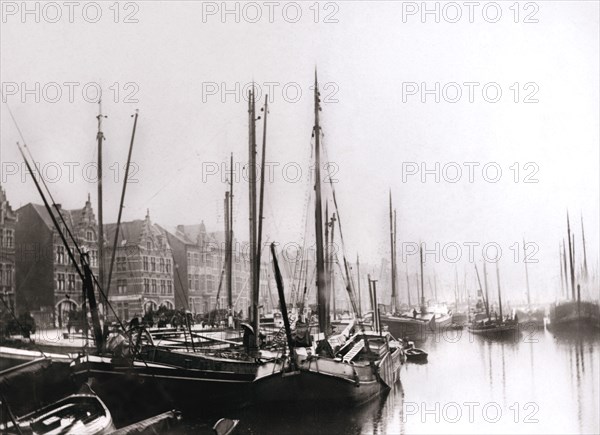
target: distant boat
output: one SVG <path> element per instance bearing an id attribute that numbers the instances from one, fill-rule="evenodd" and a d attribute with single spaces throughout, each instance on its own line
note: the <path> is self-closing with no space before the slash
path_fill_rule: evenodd
<path id="1" fill-rule="evenodd" d="M 550 306 L 548 329 L 555 332 L 584 329 L 600 330 L 600 306 L 597 300 L 581 300 L 581 285 L 575 283 L 579 279 L 583 280 L 584 288 L 589 285 L 590 294 L 598 295 L 598 282 L 587 275 L 587 260 L 585 256 L 585 238 L 583 238 L 583 220 L 582 224 L 582 239 L 584 247 L 584 265 L 583 273 L 576 277 L 575 270 L 575 261 L 574 236 L 571 232 L 568 212 L 567 215 L 568 256 L 566 246 L 563 239 L 561 261 L 561 287 L 564 279 L 567 300 L 557 302 Z"/>
<path id="2" fill-rule="evenodd" d="M 400 338 L 410 338 L 411 340 L 422 341 L 426 338 L 428 333 L 435 331 L 435 321 L 433 313 L 421 313 L 416 311 L 416 309 L 411 313 L 405 313 L 397 315 L 382 315 L 381 318 L 382 324 L 388 327 L 389 332 L 395 337 Z"/>
<path id="3" fill-rule="evenodd" d="M 486 296 L 485 304 L 487 318 L 480 320 L 474 320 L 469 324 L 468 329 L 471 333 L 489 338 L 514 338 L 518 332 L 518 320 L 510 316 L 503 316 L 502 305 L 502 301 L 498 262 L 496 262 L 496 269 L 498 293 L 499 315 L 492 317 L 489 310 L 489 300 Z M 477 275 L 481 293 L 483 294 L 478 272 L 476 267 Z M 486 294 L 487 296 L 487 278 L 485 279 L 486 285 Z M 486 277 L 485 270 L 485 262 L 484 265 L 484 277 Z"/>
<path id="4" fill-rule="evenodd" d="M 426 306 L 423 290 L 423 259 L 422 250 L 420 247 L 420 255 L 421 271 L 420 275 L 421 285 L 421 303 L 419 309 L 413 308 L 412 312 L 407 312 L 400 314 L 390 314 L 381 316 L 381 320 L 382 324 L 387 326 L 392 335 L 398 338 L 407 338 L 418 341 L 423 341 L 426 337 L 428 333 L 445 328 L 451 324 L 452 320 L 452 315 L 444 304 L 437 304 L 430 306 Z"/>
<path id="5" fill-rule="evenodd" d="M 522 309 L 517 309 L 515 316 L 517 317 L 519 326 L 522 328 L 544 328 L 545 324 L 545 309 L 540 307 L 541 308 L 530 308 L 529 307 Z"/>
<path id="6" fill-rule="evenodd" d="M 473 321 L 468 327 L 469 331 L 474 334 L 484 336 L 488 338 L 513 338 L 518 331 L 518 324 L 515 320 L 485 319 L 486 320 Z"/>
<path id="7" fill-rule="evenodd" d="M 0 432 L 7 434 L 44 434 L 48 435 L 61 434 L 86 435 L 102 435 L 111 433 L 115 429 L 110 412 L 103 402 L 94 393 L 74 394 L 42 408 L 18 418 L 9 415 L 7 421 L 0 424 Z"/>
<path id="8" fill-rule="evenodd" d="M 554 331 L 562 329 L 589 328 L 590 329 L 600 329 L 600 307 L 597 302 L 589 301 L 571 301 L 558 302 L 550 306 L 550 311 L 548 329 Z"/>

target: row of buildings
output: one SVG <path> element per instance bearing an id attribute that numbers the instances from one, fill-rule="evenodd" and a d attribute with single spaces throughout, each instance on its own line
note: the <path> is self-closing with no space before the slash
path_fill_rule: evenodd
<path id="1" fill-rule="evenodd" d="M 223 275 L 225 246 L 223 232 L 207 232 L 203 222 L 196 225 L 178 225 L 176 229 L 168 230 L 152 222 L 148 211 L 144 219 L 121 223 L 114 256 L 113 271 L 109 273 L 117 224 L 104 224 L 104 289 L 108 288 L 110 304 L 118 316 L 125 320 L 161 306 L 186 309 L 195 314 L 205 314 L 218 307 L 227 307 L 227 292 Z M 29 203 L 14 211 L 0 185 L 0 296 L 5 303 L 0 309 L 10 309 L 16 312 L 31 312 L 38 325 L 48 327 L 63 327 L 67 325 L 70 313 L 82 307 L 82 282 L 45 206 Z M 80 248 L 88 252 L 93 273 L 98 277 L 98 225 L 89 196 L 82 208 L 67 210 L 56 204 L 67 226 L 61 224 L 63 232 L 70 232 Z M 234 245 L 232 292 L 235 311 L 247 313 L 250 299 L 248 284 L 249 266 L 236 241 Z M 262 279 L 261 294 L 267 295 L 270 287 L 268 280 Z M 103 304 L 102 308 L 110 319 L 112 312 Z M 263 278 L 267 276 L 267 265 L 262 265 Z M 265 305 L 269 305 L 269 299 L 265 298 Z"/>

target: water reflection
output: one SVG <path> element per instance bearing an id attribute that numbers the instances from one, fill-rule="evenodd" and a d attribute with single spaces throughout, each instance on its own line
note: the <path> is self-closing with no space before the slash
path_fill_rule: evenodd
<path id="1" fill-rule="evenodd" d="M 402 370 L 402 380 L 384 397 L 357 408 L 344 408 L 336 404 L 325 406 L 307 403 L 290 407 L 270 407 L 250 408 L 225 417 L 241 419 L 238 434 L 437 434 L 523 433 L 555 434 L 570 433 L 600 433 L 599 387 L 600 371 L 597 354 L 600 350 L 600 336 L 598 332 L 555 335 L 543 330 L 531 331 L 513 339 L 498 341 L 471 335 L 464 330 L 461 335 L 429 337 L 421 345 L 429 354 L 429 362 L 424 365 L 406 364 Z"/>

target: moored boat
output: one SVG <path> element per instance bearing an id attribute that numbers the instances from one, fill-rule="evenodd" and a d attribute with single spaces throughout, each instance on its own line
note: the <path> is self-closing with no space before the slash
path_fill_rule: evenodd
<path id="1" fill-rule="evenodd" d="M 10 418 L 7 422 L 0 424 L 0 432 L 7 434 L 45 434 L 49 435 L 60 434 L 87 435 L 101 435 L 110 433 L 115 429 L 110 412 L 98 396 L 92 393 L 82 393 L 71 395 L 49 405 L 18 418 Z"/>

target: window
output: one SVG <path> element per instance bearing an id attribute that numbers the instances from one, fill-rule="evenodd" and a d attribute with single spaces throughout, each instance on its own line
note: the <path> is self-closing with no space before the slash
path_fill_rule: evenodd
<path id="1" fill-rule="evenodd" d="M 8 286 L 12 286 L 13 280 L 12 282 L 13 270 L 13 266 L 10 264 L 6 264 L 5 281 L 6 285 Z"/>
<path id="2" fill-rule="evenodd" d="M 194 264 L 195 266 L 199 266 L 200 264 L 199 255 L 198 253 L 194 253 L 193 256 L 194 260 Z"/>
<path id="3" fill-rule="evenodd" d="M 202 274 L 198 277 L 200 278 L 200 282 L 199 289 L 201 292 L 205 292 L 206 290 L 206 275 Z"/>
<path id="4" fill-rule="evenodd" d="M 91 267 L 96 267 L 98 264 L 98 251 L 96 250 L 92 250 L 91 252 L 91 256 L 90 263 Z"/>
<path id="5" fill-rule="evenodd" d="M 188 274 L 188 290 L 191 289 L 192 289 L 192 275 L 190 274 Z"/>
<path id="6" fill-rule="evenodd" d="M 3 265 L 4 264 L 0 263 L 0 286 L 4 285 L 4 276 Z"/>
<path id="7" fill-rule="evenodd" d="M 199 277 L 200 276 L 196 275 L 194 277 L 194 290 L 199 290 Z"/>
<path id="8" fill-rule="evenodd" d="M 117 271 L 126 271 L 127 269 L 127 258 L 122 256 L 118 257 L 117 258 Z"/>
<path id="9" fill-rule="evenodd" d="M 148 267 L 148 257 L 144 256 L 143 259 L 143 269 L 144 271 L 148 271 L 149 270 Z"/>
<path id="10" fill-rule="evenodd" d="M 151 250 L 152 248 L 152 241 L 147 241 L 147 242 L 146 246 L 147 250 Z"/>
<path id="11" fill-rule="evenodd" d="M 191 266 L 192 264 L 192 254 L 191 252 L 187 252 L 187 262 L 188 266 Z"/>
<path id="12" fill-rule="evenodd" d="M 151 271 L 155 272 L 156 270 L 156 259 L 155 257 L 151 257 L 150 262 L 151 260 Z"/>
<path id="13" fill-rule="evenodd" d="M 89 230 L 87 231 L 86 232 L 86 239 L 89 241 L 93 241 L 94 239 L 94 235 L 93 231 Z"/>
<path id="14" fill-rule="evenodd" d="M 206 289 L 208 292 L 213 292 L 214 290 L 214 276 L 210 274 L 209 274 L 207 275 L 206 276 L 207 280 Z"/>
<path id="15" fill-rule="evenodd" d="M 207 254 L 206 259 L 206 266 L 209 267 L 214 267 L 214 260 L 212 255 L 211 254 Z"/>
<path id="16" fill-rule="evenodd" d="M 57 289 L 61 291 L 64 291 L 65 289 L 65 274 L 61 273 L 58 273 L 57 276 Z"/>
<path id="17" fill-rule="evenodd" d="M 128 320 L 129 318 L 128 304 L 129 303 L 125 302 L 123 304 L 123 314 L 122 318 L 125 320 Z"/>
<path id="18" fill-rule="evenodd" d="M 165 262 L 164 258 L 160 258 L 159 261 L 159 272 L 165 272 Z"/>
<path id="19" fill-rule="evenodd" d="M 166 259 L 166 271 L 167 273 L 171 273 L 171 259 Z"/>
<path id="20" fill-rule="evenodd" d="M 146 278 L 144 280 L 144 293 L 150 293 L 150 280 Z"/>
<path id="21" fill-rule="evenodd" d="M 152 279 L 151 282 L 151 293 L 153 294 L 157 294 L 157 284 L 156 279 Z"/>
<path id="22" fill-rule="evenodd" d="M 167 280 L 167 294 L 172 294 L 173 289 L 172 288 L 172 282 L 169 280 Z"/>
<path id="23" fill-rule="evenodd" d="M 12 248 L 14 245 L 14 239 L 13 230 L 9 229 L 5 229 L 4 234 L 4 246 L 8 248 Z"/>
<path id="24" fill-rule="evenodd" d="M 63 246 L 58 246 L 57 249 L 56 258 L 56 262 L 59 264 L 64 264 L 65 256 L 65 250 Z"/>
<path id="25" fill-rule="evenodd" d="M 166 294 L 166 285 L 165 280 L 161 280 L 160 283 L 160 294 L 162 295 Z"/>
<path id="26" fill-rule="evenodd" d="M 73 274 L 68 274 L 68 276 L 67 289 L 71 291 L 75 290 L 75 275 Z"/>

